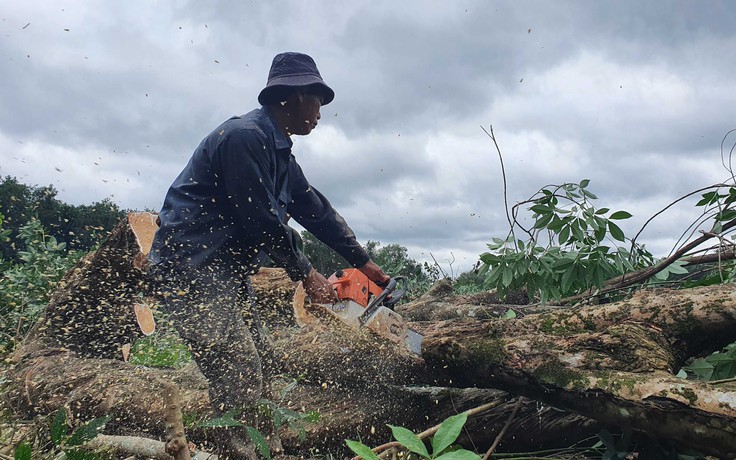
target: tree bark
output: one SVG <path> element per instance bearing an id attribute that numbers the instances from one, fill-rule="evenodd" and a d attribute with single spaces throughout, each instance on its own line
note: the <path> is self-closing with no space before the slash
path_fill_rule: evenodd
<path id="1" fill-rule="evenodd" d="M 527 316 L 516 320 L 477 321 L 457 320 L 429 323 L 424 328 L 423 356 L 429 368 L 445 368 L 454 385 L 500 388 L 589 417 L 609 426 L 628 426 L 658 438 L 666 438 L 707 453 L 732 456 L 736 451 L 736 385 L 729 383 L 717 386 L 682 379 L 674 376 L 688 357 L 706 354 L 736 340 L 736 293 L 732 284 L 682 291 L 666 290 L 642 291 L 628 300 L 595 307 L 567 309 Z"/>
<path id="2" fill-rule="evenodd" d="M 736 295 L 733 284 L 681 291 L 645 290 L 629 299 L 605 305 L 571 308 L 500 305 L 494 295 L 456 296 L 448 283 L 440 283 L 426 296 L 398 309 L 425 336 L 421 359 L 413 358 L 400 348 L 363 330 L 354 330 L 311 307 L 316 320 L 300 329 L 294 319 L 290 303 L 296 287 L 281 270 L 269 269 L 253 278 L 263 316 L 275 341 L 277 361 L 281 371 L 300 378 L 300 384 L 280 402 L 293 409 L 318 410 L 322 415 L 320 423 L 307 427 L 307 439 L 303 443 L 295 430 L 282 433 L 288 453 L 342 447 L 345 437 L 379 445 L 388 438 L 387 422 L 421 431 L 448 416 L 495 399 L 505 402 L 497 409 L 469 421 L 466 441 L 484 449 L 492 443 L 515 404 L 513 396 L 527 397 L 501 449 L 533 448 L 580 440 L 570 438 L 572 432 L 584 438 L 602 427 L 626 427 L 719 457 L 736 454 L 736 384 L 713 385 L 685 380 L 673 376 L 688 358 L 706 354 L 736 340 Z M 47 307 L 45 318 L 15 355 L 8 397 L 14 409 L 22 414 L 48 413 L 65 404 L 85 417 L 113 415 L 107 429 L 116 434 L 146 433 L 160 438 L 164 437 L 163 381 L 173 381 L 180 389 L 183 418 L 204 420 L 211 417 L 206 382 L 193 365 L 177 370 L 143 368 L 122 362 L 121 346 L 141 335 L 131 306 L 142 299 L 154 305 L 143 270 L 147 243 L 136 226 L 153 218 L 142 216 L 122 222 L 104 245 L 71 271 Z M 186 427 L 188 439 L 205 444 L 211 436 L 195 424 Z M 518 314 L 516 319 L 501 319 L 511 307 Z"/>

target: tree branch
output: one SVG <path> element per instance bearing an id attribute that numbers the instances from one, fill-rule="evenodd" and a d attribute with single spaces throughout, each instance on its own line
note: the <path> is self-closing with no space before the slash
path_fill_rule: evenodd
<path id="1" fill-rule="evenodd" d="M 602 289 L 595 293 L 589 292 L 565 298 L 560 301 L 560 304 L 567 304 L 579 301 L 590 297 L 597 296 L 642 282 L 658 273 L 687 253 L 704 242 L 712 238 L 712 234 L 705 234 L 687 244 L 655 266 L 622 275 L 624 276 L 614 278 L 604 282 Z M 732 228 L 736 226 L 736 218 L 723 225 L 722 232 Z"/>

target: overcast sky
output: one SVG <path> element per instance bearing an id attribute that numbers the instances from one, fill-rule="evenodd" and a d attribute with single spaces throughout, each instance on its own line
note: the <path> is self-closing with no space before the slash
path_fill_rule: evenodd
<path id="1" fill-rule="evenodd" d="M 361 239 L 406 245 L 413 257 L 425 261 L 433 255 L 446 271 L 468 269 L 493 236 L 504 236 L 508 230 L 504 212 L 501 167 L 495 148 L 480 127 L 492 125 L 503 153 L 510 204 L 524 200 L 544 185 L 588 179 L 601 207 L 629 210 L 635 216 L 622 227 L 632 235 L 648 217 L 681 195 L 728 178 L 720 157 L 721 139 L 736 126 L 736 2 L 372 1 L 124 1 L 0 0 L 0 171 L 33 185 L 54 184 L 61 200 L 84 205 L 109 197 L 125 209 L 159 209 L 166 191 L 201 139 L 225 119 L 254 109 L 274 55 L 285 50 L 312 54 L 326 82 L 337 92 L 334 102 L 323 108 L 321 124 L 310 136 L 295 138 L 294 152 L 311 183 L 328 197 Z M 642 236 L 648 248 L 664 256 L 694 216 L 692 202 L 661 216 Z"/>

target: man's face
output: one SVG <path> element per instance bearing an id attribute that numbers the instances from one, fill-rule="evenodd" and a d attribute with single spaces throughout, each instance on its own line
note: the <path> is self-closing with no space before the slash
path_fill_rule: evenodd
<path id="1" fill-rule="evenodd" d="M 322 95 L 308 94 L 300 94 L 300 101 L 292 118 L 293 126 L 291 130 L 291 134 L 304 135 L 309 134 L 317 125 L 321 117 L 320 110 L 323 100 Z"/>

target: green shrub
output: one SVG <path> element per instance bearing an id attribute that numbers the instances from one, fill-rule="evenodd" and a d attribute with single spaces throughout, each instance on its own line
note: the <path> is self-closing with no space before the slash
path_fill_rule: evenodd
<path id="1" fill-rule="evenodd" d="M 631 214 L 625 211 L 612 212 L 607 208 L 596 208 L 591 202 L 598 198 L 586 188 L 590 181 L 584 180 L 578 184 L 567 183 L 542 189 L 528 200 L 514 207 L 514 218 L 520 206 L 527 205 L 532 213 L 533 224 L 531 229 L 523 229 L 516 220 L 506 239 L 493 238 L 493 243 L 488 245 L 490 251 L 481 255 L 482 265 L 479 272 L 487 274 L 485 284 L 488 289 L 496 289 L 499 295 L 526 289 L 530 298 L 544 302 L 576 294 L 591 289 L 600 288 L 606 280 L 627 272 L 653 265 L 654 257 L 641 246 L 634 244 L 631 249 L 624 246 L 627 239 L 621 229 L 614 221 L 631 218 Z M 528 238 L 523 240 L 514 235 L 525 232 Z"/>
<path id="2" fill-rule="evenodd" d="M 34 218 L 20 228 L 17 238 L 26 249 L 18 252 L 19 262 L 5 261 L 2 273 L 0 273 L 0 355 L 10 352 L 19 341 L 23 339 L 42 313 L 52 293 L 65 273 L 82 257 L 82 252 L 67 252 L 65 243 L 58 243 L 55 237 L 50 237 L 38 219 Z"/>

